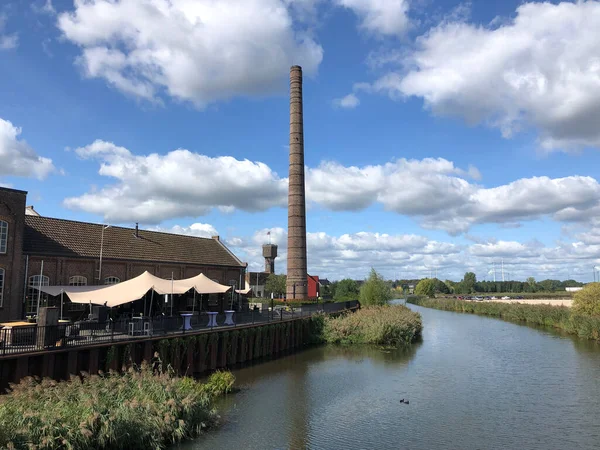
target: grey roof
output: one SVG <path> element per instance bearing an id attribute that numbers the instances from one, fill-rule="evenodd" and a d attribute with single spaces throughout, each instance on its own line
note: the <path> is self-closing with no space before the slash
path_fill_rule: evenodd
<path id="1" fill-rule="evenodd" d="M 103 258 L 128 260 L 185 263 L 191 264 L 245 267 L 218 239 L 204 238 L 153 231 L 139 230 L 137 238 L 135 229 L 115 226 L 111 226 L 104 231 Z M 99 257 L 103 225 L 76 221 L 25 215 L 24 253 L 28 254 L 73 257 Z"/>

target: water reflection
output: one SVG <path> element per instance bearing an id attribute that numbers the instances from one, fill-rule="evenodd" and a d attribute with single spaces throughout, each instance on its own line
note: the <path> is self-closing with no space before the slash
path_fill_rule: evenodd
<path id="1" fill-rule="evenodd" d="M 309 423 L 308 404 L 307 399 L 309 398 L 306 385 L 308 378 L 307 376 L 308 368 L 307 364 L 301 364 L 296 370 L 292 371 L 286 391 L 286 397 L 281 399 L 286 405 L 288 410 L 286 414 L 290 417 L 289 438 L 288 440 L 290 448 L 304 450 L 307 448 L 307 440 Z"/>

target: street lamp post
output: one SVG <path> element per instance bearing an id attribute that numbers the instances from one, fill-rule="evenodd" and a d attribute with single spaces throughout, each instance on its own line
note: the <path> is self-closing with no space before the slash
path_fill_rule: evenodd
<path id="1" fill-rule="evenodd" d="M 103 225 L 102 227 L 101 238 L 101 242 L 99 260 L 98 279 L 100 282 L 101 280 L 102 263 L 103 249 L 103 242 L 104 232 L 108 227 L 109 229 L 110 225 Z"/>

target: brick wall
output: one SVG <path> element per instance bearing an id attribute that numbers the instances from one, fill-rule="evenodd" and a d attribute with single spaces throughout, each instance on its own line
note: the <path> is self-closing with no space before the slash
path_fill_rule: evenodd
<path id="1" fill-rule="evenodd" d="M 4 221 L 8 223 L 8 234 L 7 249 L 6 253 L 0 254 L 0 267 L 5 271 L 3 291 L 3 298 L 2 307 L 0 307 L 0 322 L 4 322 L 20 318 L 23 291 L 22 286 L 21 264 L 22 254 L 26 199 L 26 192 L 3 188 L 0 188 L 0 220 Z"/>

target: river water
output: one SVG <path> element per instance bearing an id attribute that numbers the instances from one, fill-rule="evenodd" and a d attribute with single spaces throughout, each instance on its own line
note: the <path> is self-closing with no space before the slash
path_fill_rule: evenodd
<path id="1" fill-rule="evenodd" d="M 409 350 L 389 352 L 371 348 L 318 347 L 275 360 L 234 371 L 241 392 L 227 397 L 218 406 L 224 420 L 223 427 L 181 447 L 187 450 L 214 449 L 424 449 L 600 449 L 600 346 L 595 343 L 485 317 L 433 310 L 409 305 L 422 315 L 424 325 L 423 340 Z M 410 405 L 399 403 L 402 398 L 409 399 Z"/>

